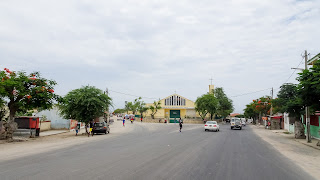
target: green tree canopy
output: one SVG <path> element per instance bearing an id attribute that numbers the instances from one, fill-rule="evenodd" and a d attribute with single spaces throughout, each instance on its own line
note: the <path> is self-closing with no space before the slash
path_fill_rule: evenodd
<path id="1" fill-rule="evenodd" d="M 274 107 L 273 111 L 275 112 L 284 113 L 289 113 L 289 116 L 293 117 L 297 117 L 297 119 L 300 119 L 301 113 L 303 113 L 303 106 L 302 101 L 299 95 L 297 85 L 289 83 L 287 84 L 283 84 L 280 88 L 280 90 L 277 95 L 277 98 L 272 100 L 273 107 Z"/>
<path id="2" fill-rule="evenodd" d="M 152 105 L 148 107 L 151 111 L 151 118 L 154 119 L 154 115 L 156 114 L 159 109 L 161 109 L 161 104 L 160 100 L 158 101 L 154 101 L 153 105 Z"/>
<path id="3" fill-rule="evenodd" d="M 127 111 L 124 109 L 117 109 L 113 111 L 115 112 L 113 113 L 118 114 L 123 113 Z"/>
<path id="4" fill-rule="evenodd" d="M 138 105 L 137 110 L 140 114 L 140 115 L 143 119 L 143 113 L 144 113 L 150 108 L 146 107 L 146 103 L 140 99 L 142 99 L 140 96 L 138 99 L 139 104 L 138 102 Z"/>
<path id="5" fill-rule="evenodd" d="M 311 107 L 310 108 L 310 113 L 313 113 L 320 110 L 320 61 L 316 61 L 313 67 L 308 70 L 305 70 L 301 73 L 298 74 L 300 75 L 297 79 L 299 82 L 298 89 L 298 93 L 301 98 L 301 101 L 303 105 Z"/>
<path id="6" fill-rule="evenodd" d="M 34 72 L 27 75 L 26 72 L 19 71 L 17 72 L 5 68 L 4 71 L 0 71 L 0 96 L 1 102 L 7 104 L 10 112 L 9 122 L 13 122 L 15 116 L 17 112 L 25 112 L 32 109 L 50 109 L 55 101 L 59 99 L 58 95 L 54 94 L 54 87 L 57 83 L 55 81 L 42 78 L 39 72 Z"/>
<path id="7" fill-rule="evenodd" d="M 70 91 L 63 99 L 63 101 L 59 105 L 60 112 L 63 117 L 67 119 L 75 119 L 79 121 L 87 124 L 95 118 L 103 116 L 104 113 L 112 103 L 112 99 L 108 95 L 103 93 L 103 91 L 92 86 L 84 86 L 84 87 Z"/>
<path id="8" fill-rule="evenodd" d="M 224 91 L 222 87 L 219 87 L 214 90 L 214 94 L 218 102 L 217 111 L 217 115 L 222 116 L 223 118 L 227 117 L 230 113 L 232 113 L 234 109 L 232 104 L 232 100 L 228 98 Z"/>
<path id="9" fill-rule="evenodd" d="M 249 104 L 247 104 L 245 109 L 244 110 L 244 116 L 247 118 L 259 119 L 258 118 L 260 115 L 265 116 L 266 116 L 270 114 L 271 102 L 271 97 L 269 96 L 263 96 L 258 99 L 252 100 L 254 101 Z"/>
<path id="10" fill-rule="evenodd" d="M 217 111 L 218 104 L 218 100 L 216 98 L 214 94 L 208 93 L 206 94 L 205 94 L 200 97 L 198 97 L 195 103 L 195 108 L 197 112 L 198 112 L 202 119 L 205 119 L 206 115 L 209 114 L 212 121 L 214 115 Z"/>
<path id="11" fill-rule="evenodd" d="M 128 102 L 125 106 L 125 109 L 127 113 L 130 111 L 135 115 L 136 113 L 139 109 L 138 109 L 141 104 L 141 100 L 142 98 L 140 97 L 136 99 L 132 102 Z"/>

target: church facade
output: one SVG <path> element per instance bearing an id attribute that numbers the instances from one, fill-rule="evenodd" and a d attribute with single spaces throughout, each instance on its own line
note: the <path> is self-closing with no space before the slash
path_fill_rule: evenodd
<path id="1" fill-rule="evenodd" d="M 161 108 L 162 109 L 159 109 L 155 115 L 155 118 L 163 118 L 172 119 L 177 118 L 175 119 L 184 118 L 188 118 L 199 117 L 196 112 L 195 110 L 195 106 L 194 102 L 180 95 L 176 94 L 173 94 L 169 96 L 160 100 Z M 146 116 L 151 116 L 151 112 L 149 109 L 146 114 Z M 149 107 L 154 104 L 151 103 L 145 105 Z"/>
<path id="2" fill-rule="evenodd" d="M 196 112 L 195 107 L 195 102 L 192 101 L 176 93 L 171 95 L 160 100 L 161 107 L 154 116 L 156 118 L 176 119 L 183 118 L 181 119 L 188 118 L 200 118 L 199 114 Z M 209 85 L 209 93 L 213 93 L 214 87 L 214 85 Z M 146 117 L 151 117 L 151 112 L 149 109 L 146 113 Z M 145 105 L 147 106 L 148 107 L 154 104 L 150 103 Z"/>

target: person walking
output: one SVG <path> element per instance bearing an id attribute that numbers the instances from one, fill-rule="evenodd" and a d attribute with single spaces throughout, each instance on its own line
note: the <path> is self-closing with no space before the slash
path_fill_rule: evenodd
<path id="1" fill-rule="evenodd" d="M 141 118 L 141 124 L 143 120 L 143 119 L 142 115 Z"/>
<path id="2" fill-rule="evenodd" d="M 181 133 L 182 125 L 183 123 L 181 117 L 179 120 L 180 131 Z"/>
<path id="3" fill-rule="evenodd" d="M 123 126 L 125 126 L 125 116 L 123 119 Z"/>
<path id="4" fill-rule="evenodd" d="M 75 128 L 76 133 L 76 137 L 77 135 L 79 130 L 78 123 Z"/>

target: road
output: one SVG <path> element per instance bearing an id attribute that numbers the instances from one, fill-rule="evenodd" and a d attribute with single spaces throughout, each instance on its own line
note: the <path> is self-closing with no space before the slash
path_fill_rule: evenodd
<path id="1" fill-rule="evenodd" d="M 229 125 L 221 125 L 221 132 L 205 132 L 202 125 L 195 125 L 185 124 L 181 133 L 178 130 L 178 125 L 170 124 L 151 124 L 134 122 L 134 124 L 128 124 L 123 128 L 134 130 L 117 136 L 112 136 L 112 128 L 110 135 L 99 135 L 106 137 L 101 140 L 69 147 L 12 160 L 0 162 L 0 180 L 27 179 L 78 179 L 144 179 L 148 180 L 159 179 L 173 179 L 177 180 L 200 179 L 226 179 L 231 180 L 235 179 L 246 180 L 267 179 L 280 180 L 291 179 L 289 180 L 313 179 L 289 160 L 279 154 L 276 150 L 253 133 L 249 125 L 242 130 L 230 130 Z"/>

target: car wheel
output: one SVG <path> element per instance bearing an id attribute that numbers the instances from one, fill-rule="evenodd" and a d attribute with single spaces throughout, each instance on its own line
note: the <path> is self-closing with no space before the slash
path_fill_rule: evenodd
<path id="1" fill-rule="evenodd" d="M 207 131 L 207 129 L 204 130 Z"/>
<path id="2" fill-rule="evenodd" d="M 230 128 L 233 129 L 233 127 Z"/>
<path id="3" fill-rule="evenodd" d="M 242 130 L 242 127 L 240 127 L 240 130 Z"/>

